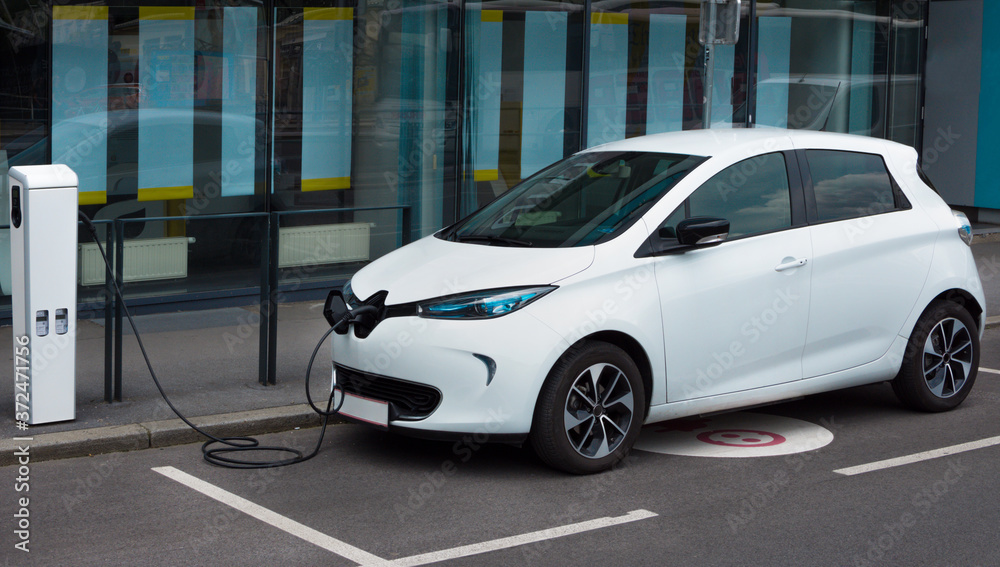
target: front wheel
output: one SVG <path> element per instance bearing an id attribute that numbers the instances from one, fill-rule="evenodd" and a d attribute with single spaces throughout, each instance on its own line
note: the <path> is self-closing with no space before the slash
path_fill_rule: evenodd
<path id="1" fill-rule="evenodd" d="M 914 409 L 932 412 L 946 411 L 957 407 L 968 395 L 976 379 L 979 365 L 979 336 L 975 322 L 969 313 L 959 305 L 951 302 L 944 302 L 933 306 L 920 318 L 910 338 L 900 372 L 892 382 L 895 393 L 904 404 Z"/>
<path id="2" fill-rule="evenodd" d="M 645 393 L 637 366 L 622 349 L 608 343 L 588 341 L 575 346 L 563 356 L 550 373 L 539 395 L 530 442 L 541 459 L 552 467 L 576 474 L 588 474 L 608 469 L 626 456 L 639 433 L 645 410 Z"/>

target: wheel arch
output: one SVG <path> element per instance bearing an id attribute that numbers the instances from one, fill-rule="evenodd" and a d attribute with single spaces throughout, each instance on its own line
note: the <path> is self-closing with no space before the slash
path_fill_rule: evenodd
<path id="1" fill-rule="evenodd" d="M 973 295 L 965 290 L 957 288 L 953 288 L 940 293 L 931 300 L 925 307 L 917 318 L 913 326 L 910 327 L 907 337 L 911 335 L 919 322 L 925 315 L 929 311 L 937 304 L 943 302 L 948 302 L 957 304 L 968 312 L 976 323 L 978 328 L 977 331 L 981 334 L 983 328 L 984 318 L 984 309 Z"/>
<path id="2" fill-rule="evenodd" d="M 648 416 L 653 385 L 651 362 L 645 350 L 638 341 L 626 333 L 608 330 L 596 332 L 580 339 L 571 345 L 560 357 L 565 356 L 565 352 L 569 352 L 583 343 L 596 341 L 611 344 L 621 349 L 629 356 L 639 369 L 640 375 L 645 393 L 645 403 L 643 420 Z"/>

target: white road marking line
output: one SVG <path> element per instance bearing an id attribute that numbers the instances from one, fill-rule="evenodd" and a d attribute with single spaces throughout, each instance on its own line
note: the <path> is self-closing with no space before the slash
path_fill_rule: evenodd
<path id="1" fill-rule="evenodd" d="M 152 470 L 205 495 L 290 534 L 345 558 L 360 564 L 385 564 L 386 560 L 324 534 L 288 518 L 172 467 L 166 467 L 154 467 Z"/>
<path id="2" fill-rule="evenodd" d="M 1000 436 L 980 440 L 904 456 L 875 462 L 836 470 L 832 471 L 842 475 L 851 476 L 909 464 L 997 445 L 1000 445 Z"/>
<path id="3" fill-rule="evenodd" d="M 659 515 L 643 509 L 636 510 L 622 516 L 601 518 L 568 525 L 425 554 L 416 555 L 391 561 L 386 560 L 315 530 L 173 467 L 153 467 L 152 470 L 194 490 L 301 539 L 362 565 L 385 565 L 413 567 L 495 551 L 655 517 Z"/>
<path id="4" fill-rule="evenodd" d="M 1000 375 L 1000 370 L 992 369 L 983 367 L 979 367 L 979 371 L 993 374 L 997 374 Z"/>
<path id="5" fill-rule="evenodd" d="M 394 560 L 389 564 L 395 567 L 412 567 L 500 550 L 598 529 L 655 517 L 657 514 L 646 510 L 640 509 L 618 517 L 606 517 L 555 528 L 547 529 L 525 534 L 424 554 Z"/>

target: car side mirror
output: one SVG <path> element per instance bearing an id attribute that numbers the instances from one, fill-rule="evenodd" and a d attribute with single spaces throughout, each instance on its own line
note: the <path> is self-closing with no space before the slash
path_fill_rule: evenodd
<path id="1" fill-rule="evenodd" d="M 696 217 L 680 221 L 676 228 L 676 237 L 681 245 L 686 246 L 699 247 L 716 245 L 726 240 L 729 234 L 730 226 L 729 221 L 721 218 L 707 217 Z"/>
<path id="2" fill-rule="evenodd" d="M 729 234 L 730 223 L 726 219 L 710 217 L 696 217 L 680 221 L 676 227 L 666 226 L 659 228 L 656 234 L 647 239 L 634 253 L 634 257 L 639 258 L 672 254 L 681 254 L 692 249 L 708 247 L 719 244 L 727 239 Z"/>

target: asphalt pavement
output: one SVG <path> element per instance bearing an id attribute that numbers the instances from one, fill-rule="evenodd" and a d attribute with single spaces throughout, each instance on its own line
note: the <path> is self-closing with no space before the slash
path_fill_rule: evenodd
<path id="1" fill-rule="evenodd" d="M 829 433 L 826 444 L 803 452 L 751 458 L 695 457 L 637 449 L 621 467 L 600 475 L 571 476 L 546 468 L 526 449 L 475 442 L 445 443 L 406 439 L 359 426 L 332 427 L 317 458 L 289 468 L 243 471 L 222 469 L 205 463 L 194 445 L 59 460 L 0 468 L 7 489 L 0 492 L 0 556 L 9 565 L 376 565 L 535 566 L 562 565 L 747 565 L 926 566 L 996 564 L 996 528 L 1000 518 L 1000 444 L 1000 423 L 996 419 L 1000 393 L 1000 375 L 984 372 L 966 402 L 956 411 L 930 415 L 902 408 L 886 383 L 833 392 L 741 413 L 801 422 Z M 319 434 L 315 428 L 263 436 L 263 443 L 311 448 Z M 1000 368 L 1000 327 L 986 331 L 983 367 Z M 700 426 L 687 419 L 646 428 L 653 437 Z M 26 515 L 27 554 L 13 546 L 21 541 L 15 514 Z M 859 473 L 843 472 L 888 460 L 899 464 Z M 14 491 L 23 472 L 30 491 Z M 31 497 L 24 507 L 17 497 Z"/>
<path id="2" fill-rule="evenodd" d="M 858 387 L 724 416 L 751 424 L 794 420 L 808 427 L 804 445 L 793 453 L 743 458 L 666 454 L 656 449 L 656 438 L 692 432 L 705 446 L 722 444 L 710 436 L 728 435 L 694 419 L 644 427 L 643 439 L 653 438 L 618 468 L 600 475 L 574 477 L 548 469 L 526 448 L 487 444 L 475 436 L 453 443 L 412 440 L 357 426 L 331 426 L 316 458 L 291 467 L 244 471 L 223 469 L 204 462 L 194 438 L 159 399 L 131 337 L 125 361 L 125 403 L 103 403 L 103 329 L 94 322 L 81 322 L 78 420 L 14 432 L 12 400 L 0 396 L 0 425 L 7 433 L 1 440 L 0 508 L 0 562 L 4 565 L 424 565 L 828 565 L 995 565 L 995 527 L 1000 519 L 1000 427 L 996 418 L 1000 395 L 1000 325 L 985 330 L 978 383 L 959 410 L 929 415 L 904 409 L 886 384 Z M 281 306 L 278 387 L 257 386 L 255 318 L 252 308 L 139 317 L 155 368 L 179 407 L 221 433 L 279 431 L 261 436 L 261 443 L 311 450 L 318 439 L 317 418 L 303 405 L 302 376 L 309 353 L 326 327 L 315 301 Z M 1000 242 L 978 241 L 973 247 L 993 318 L 1000 314 Z M 779 441 L 766 425 L 745 425 L 739 430 Z M 315 376 L 329 376 L 329 361 L 320 356 Z M 10 327 L 0 330 L 0 341 L 9 340 Z"/>

